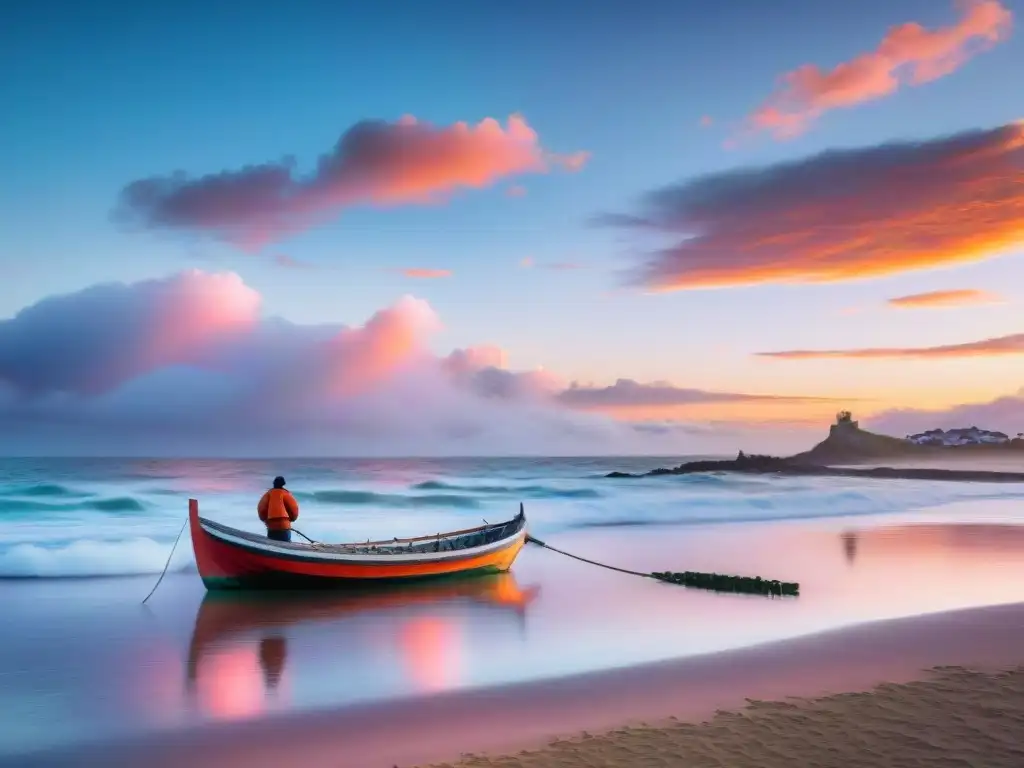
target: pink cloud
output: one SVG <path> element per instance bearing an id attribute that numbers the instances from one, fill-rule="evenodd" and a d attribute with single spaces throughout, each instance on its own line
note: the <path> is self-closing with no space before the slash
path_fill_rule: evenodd
<path id="1" fill-rule="evenodd" d="M 591 158 L 591 153 L 584 151 L 579 151 L 568 155 L 559 155 L 553 156 L 553 160 L 565 170 L 572 172 L 579 172 L 588 163 Z"/>
<path id="2" fill-rule="evenodd" d="M 871 359 L 940 359 L 1012 355 L 1024 355 L 1024 334 L 1014 334 L 968 342 L 922 347 L 888 347 L 818 350 L 790 350 L 755 353 L 759 356 L 789 360 L 798 360 L 832 358 Z"/>
<path id="3" fill-rule="evenodd" d="M 1006 39 L 1012 27 L 1012 12 L 996 0 L 966 0 L 958 4 L 963 14 L 953 25 L 930 30 L 913 21 L 892 27 L 874 50 L 825 70 L 813 64 L 806 64 L 782 76 L 778 88 L 750 118 L 749 123 L 754 130 L 766 130 L 782 140 L 804 132 L 814 120 L 828 110 L 850 107 L 890 95 L 905 85 L 920 85 L 951 74 L 977 54 Z"/>
<path id="4" fill-rule="evenodd" d="M 973 289 L 952 289 L 926 292 L 896 297 L 888 300 L 887 304 L 892 307 L 905 309 L 922 308 L 942 308 L 1001 303 L 1003 299 L 998 295 L 990 292 Z"/>
<path id="5" fill-rule="evenodd" d="M 709 127 L 714 124 L 714 120 L 711 116 L 707 115 L 703 115 L 700 119 L 699 123 L 703 127 Z"/>
<path id="6" fill-rule="evenodd" d="M 504 350 L 494 345 L 468 346 L 441 355 L 431 350 L 443 324 L 427 302 L 407 295 L 357 325 L 302 325 L 260 314 L 260 296 L 235 275 L 192 272 L 126 285 L 103 285 L 40 301 L 0 324 L 0 454 L 309 456 L 327 455 L 672 453 L 717 450 L 734 452 L 741 429 L 635 412 L 644 405 L 767 402 L 810 402 L 816 399 L 708 391 L 623 380 L 608 388 L 573 386 L 548 369 L 510 370 Z"/>
<path id="7" fill-rule="evenodd" d="M 527 192 L 527 188 L 522 185 L 515 185 L 508 187 L 505 194 L 509 197 L 522 197 L 526 196 Z"/>
<path id="8" fill-rule="evenodd" d="M 0 452 L 215 455 L 325 455 L 348 454 L 593 452 L 596 446 L 618 451 L 657 451 L 682 433 L 653 434 L 607 418 L 567 408 L 555 397 L 565 383 L 545 370 L 508 371 L 504 352 L 498 347 L 468 347 L 440 357 L 429 349 L 442 324 L 429 304 L 409 296 L 376 313 L 364 325 L 300 325 L 260 315 L 260 297 L 233 274 L 189 273 L 127 285 L 100 286 L 43 300 L 0 324 Z"/>
<path id="9" fill-rule="evenodd" d="M 151 280 L 129 285 L 119 283 L 101 284 L 72 295 L 50 297 L 26 308 L 10 319 L 0 322 L 0 380 L 29 395 L 60 391 L 93 396 L 112 390 L 127 381 L 165 367 L 189 364 L 207 365 L 219 345 L 243 338 L 257 326 L 261 298 L 235 274 L 209 274 L 193 270 L 165 280 Z"/>
<path id="10" fill-rule="evenodd" d="M 417 268 L 404 268 L 399 271 L 406 277 L 413 279 L 433 279 L 446 278 L 452 276 L 452 271 L 445 269 Z"/>
<path id="11" fill-rule="evenodd" d="M 505 127 L 490 117 L 473 126 L 463 122 L 438 128 L 407 116 L 396 122 L 364 121 L 346 131 L 332 150 L 319 158 L 314 174 L 304 178 L 296 175 L 293 161 L 272 162 L 191 178 L 182 173 L 136 180 L 123 189 L 117 213 L 122 220 L 149 228 L 208 233 L 247 249 L 255 249 L 336 217 L 343 209 L 358 205 L 388 206 L 437 203 L 460 189 L 479 189 L 516 175 L 547 172 L 555 166 L 572 172 L 581 169 L 590 155 L 580 152 L 562 156 L 543 149 L 533 128 L 519 115 L 510 116 Z"/>
<path id="12" fill-rule="evenodd" d="M 1024 122 L 925 140 L 830 151 L 772 166 L 737 169 L 701 177 L 648 192 L 642 199 L 639 213 L 606 215 L 597 221 L 642 235 L 662 235 L 671 241 L 654 250 L 631 276 L 633 284 L 661 291 L 748 285 L 845 282 L 982 261 L 1000 256 L 1024 241 Z"/>

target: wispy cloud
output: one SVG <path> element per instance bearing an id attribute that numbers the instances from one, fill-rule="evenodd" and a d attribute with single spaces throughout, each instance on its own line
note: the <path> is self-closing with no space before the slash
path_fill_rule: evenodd
<path id="1" fill-rule="evenodd" d="M 639 213 L 616 213 L 600 217 L 597 222 L 630 230 L 639 235 L 651 233 L 677 238 L 677 243 L 652 252 L 631 276 L 631 283 L 659 291 L 776 283 L 827 283 L 869 278 L 989 259 L 1024 241 L 1024 121 L 992 129 L 972 131 L 936 139 L 826 152 L 793 162 L 712 174 L 646 194 Z"/>
<path id="2" fill-rule="evenodd" d="M 446 278 L 452 276 L 452 271 L 447 269 L 415 268 L 404 268 L 399 270 L 405 277 L 413 279 L 433 279 Z"/>
<path id="3" fill-rule="evenodd" d="M 898 308 L 943 308 L 974 305 L 1001 303 L 1003 299 L 998 295 L 990 292 L 974 289 L 956 289 L 952 290 L 941 290 L 908 295 L 892 298 L 887 301 L 888 306 Z"/>
<path id="4" fill-rule="evenodd" d="M 790 360 L 799 360 L 829 358 L 876 359 L 938 359 L 989 356 L 1016 355 L 1024 355 L 1024 334 L 1015 334 L 972 342 L 926 347 L 888 347 L 833 350 L 791 350 L 754 353 L 758 356 Z"/>
<path id="5" fill-rule="evenodd" d="M 575 262 L 553 262 L 551 263 L 543 263 L 536 265 L 538 268 L 556 271 L 576 271 L 586 269 L 586 265 Z"/>
<path id="6" fill-rule="evenodd" d="M 280 253 L 274 255 L 273 259 L 275 264 L 286 269 L 312 269 L 314 265 L 308 262 L 296 259 L 286 254 Z"/>
<path id="7" fill-rule="evenodd" d="M 523 185 L 513 185 L 508 187 L 505 194 L 509 197 L 523 197 L 527 195 L 527 188 Z"/>
<path id="8" fill-rule="evenodd" d="M 544 173 L 556 167 L 571 171 L 581 170 L 590 155 L 584 151 L 561 156 L 543 149 L 533 128 L 519 115 L 511 115 L 505 127 L 490 117 L 473 126 L 461 122 L 447 127 L 435 127 L 408 116 L 396 122 L 362 121 L 345 132 L 331 151 L 319 158 L 315 172 L 307 178 L 296 176 L 294 161 L 269 162 L 191 179 L 183 173 L 137 180 L 123 188 L 116 214 L 122 221 L 150 228 L 205 233 L 252 250 L 334 218 L 346 207 L 369 204 L 383 206 L 436 203 L 458 190 L 484 188 L 508 177 L 530 173 Z"/>
<path id="9" fill-rule="evenodd" d="M 835 402 L 835 398 L 828 398 L 728 392 L 679 387 L 667 382 L 642 383 L 631 379 L 618 379 L 613 385 L 602 387 L 585 386 L 574 382 L 557 397 L 560 401 L 572 407 L 586 409 L 631 408 L 645 408 L 653 406 L 670 406 L 715 403 L 764 402 L 810 403 Z"/>
<path id="10" fill-rule="evenodd" d="M 996 0 L 968 0 L 960 3 L 961 16 L 954 24 L 930 30 L 915 22 L 908 22 L 891 28 L 875 49 L 825 70 L 814 64 L 806 64 L 782 76 L 775 91 L 748 119 L 750 129 L 767 131 L 779 139 L 791 138 L 804 132 L 816 119 L 829 110 L 849 107 L 888 96 L 905 86 L 914 86 L 933 81 L 953 73 L 977 54 L 1006 39 L 1012 28 L 1012 12 Z"/>

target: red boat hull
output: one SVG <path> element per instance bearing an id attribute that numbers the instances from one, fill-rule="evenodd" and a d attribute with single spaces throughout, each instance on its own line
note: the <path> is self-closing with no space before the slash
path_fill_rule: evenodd
<path id="1" fill-rule="evenodd" d="M 381 582 L 401 582 L 449 576 L 503 572 L 509 569 L 526 541 L 525 524 L 505 539 L 483 546 L 445 552 L 402 555 L 353 555 L 305 546 L 276 542 L 212 523 L 199 516 L 198 501 L 191 498 L 189 502 L 190 531 L 198 569 L 206 587 L 212 589 L 340 587 Z"/>

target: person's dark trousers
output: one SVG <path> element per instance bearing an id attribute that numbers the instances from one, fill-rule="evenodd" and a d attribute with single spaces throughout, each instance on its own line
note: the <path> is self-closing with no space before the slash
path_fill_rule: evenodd
<path id="1" fill-rule="evenodd" d="M 273 540 L 289 542 L 291 541 L 291 533 L 290 529 L 280 530 L 268 529 L 267 534 L 268 538 Z"/>

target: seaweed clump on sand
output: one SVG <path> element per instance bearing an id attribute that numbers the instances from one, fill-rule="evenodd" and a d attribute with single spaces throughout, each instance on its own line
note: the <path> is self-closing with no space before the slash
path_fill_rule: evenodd
<path id="1" fill-rule="evenodd" d="M 765 579 L 758 577 L 749 577 L 688 571 L 682 572 L 669 572 L 653 572 L 651 576 L 660 581 L 713 591 L 776 596 L 799 596 L 799 583 Z"/>

